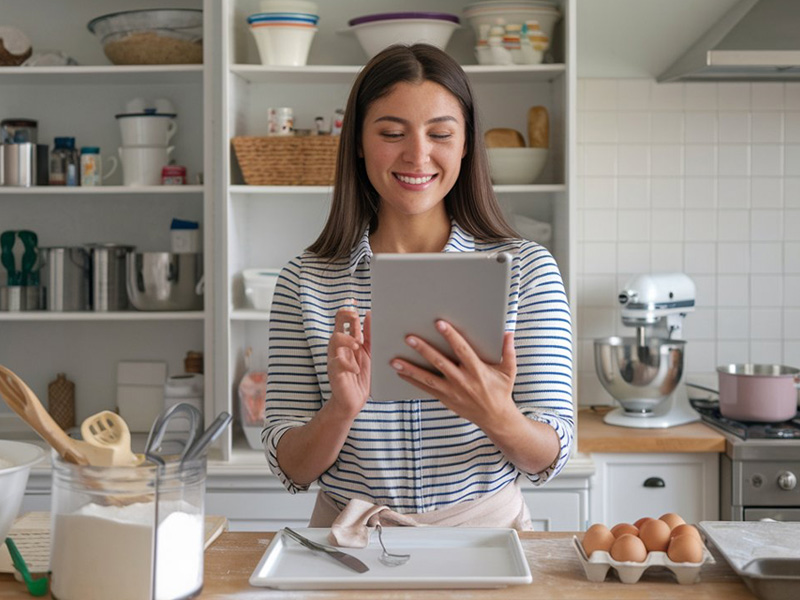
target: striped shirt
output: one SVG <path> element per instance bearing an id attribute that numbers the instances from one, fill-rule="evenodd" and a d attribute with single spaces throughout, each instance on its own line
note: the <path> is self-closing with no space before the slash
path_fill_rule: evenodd
<path id="1" fill-rule="evenodd" d="M 388 506 L 400 513 L 427 512 L 490 494 L 515 481 L 521 473 L 476 425 L 454 414 L 437 400 L 424 398 L 401 402 L 375 402 L 369 399 L 353 424 L 336 462 L 318 478 L 319 487 L 342 507 L 353 497 Z M 293 483 L 280 468 L 275 454 L 278 443 L 285 431 L 307 423 L 332 395 L 327 373 L 327 344 L 333 331 L 336 311 L 355 298 L 361 318 L 370 307 L 370 264 L 372 255 L 368 229 L 348 258 L 331 262 L 307 252 L 292 260 L 281 272 L 274 294 L 270 320 L 269 356 L 265 427 L 261 436 L 270 468 L 292 494 L 309 488 Z M 541 473 L 523 473 L 534 485 L 543 483 L 559 473 L 568 459 L 574 432 L 572 385 L 572 341 L 570 312 L 560 273 L 553 257 L 545 248 L 532 241 L 480 242 L 454 223 L 444 252 L 505 251 L 513 256 L 512 277 L 507 316 L 507 330 L 514 331 L 518 371 L 512 396 L 523 415 L 549 425 L 559 434 L 560 452 L 553 464 Z"/>

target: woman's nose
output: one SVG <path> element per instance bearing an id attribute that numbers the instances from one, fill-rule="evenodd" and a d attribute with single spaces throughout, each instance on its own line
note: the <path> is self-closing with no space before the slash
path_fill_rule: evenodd
<path id="1" fill-rule="evenodd" d="M 430 141 L 423 135 L 408 136 L 403 155 L 404 160 L 412 164 L 419 165 L 426 164 L 429 160 L 431 148 Z"/>

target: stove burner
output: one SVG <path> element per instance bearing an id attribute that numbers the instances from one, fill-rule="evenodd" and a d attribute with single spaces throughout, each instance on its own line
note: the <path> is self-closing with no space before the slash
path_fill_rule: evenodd
<path id="1" fill-rule="evenodd" d="M 703 420 L 739 437 L 744 440 L 751 439 L 800 439 L 800 415 L 793 419 L 780 423 L 763 423 L 738 421 L 724 417 L 719 410 L 719 401 L 706 399 L 690 399 L 690 404 L 701 416 Z"/>

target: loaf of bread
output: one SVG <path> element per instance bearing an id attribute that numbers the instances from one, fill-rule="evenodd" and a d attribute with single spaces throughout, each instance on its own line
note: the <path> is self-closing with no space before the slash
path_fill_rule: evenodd
<path id="1" fill-rule="evenodd" d="M 549 148 L 549 119 L 547 109 L 543 106 L 532 106 L 528 112 L 528 138 L 530 143 L 530 147 L 539 148 Z"/>
<path id="2" fill-rule="evenodd" d="M 517 147 L 525 147 L 525 142 L 523 135 L 519 132 L 513 129 L 507 128 L 494 128 L 486 131 L 484 135 L 486 148 Z"/>

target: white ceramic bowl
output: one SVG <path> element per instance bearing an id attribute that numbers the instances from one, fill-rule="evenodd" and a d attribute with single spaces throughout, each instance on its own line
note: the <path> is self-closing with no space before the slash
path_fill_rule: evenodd
<path id="1" fill-rule="evenodd" d="M 269 311 L 271 307 L 273 295 L 279 274 L 281 269 L 255 269 L 245 269 L 243 272 L 243 278 L 245 294 L 249 307 L 253 308 L 257 310 Z"/>
<path id="2" fill-rule="evenodd" d="M 401 44 L 410 45 L 416 43 L 426 43 L 444 50 L 448 43 L 453 33 L 461 25 L 450 20 L 434 18 L 411 18 L 391 18 L 355 24 L 351 25 L 349 29 L 354 34 L 367 55 L 370 59 L 386 47 L 395 44 Z"/>
<path id="3" fill-rule="evenodd" d="M 260 0 L 259 7 L 262 12 L 297 12 L 318 14 L 318 3 L 308 0 Z"/>
<path id="4" fill-rule="evenodd" d="M 318 27 L 301 24 L 277 23 L 270 24 L 262 23 L 252 25 L 250 29 L 256 42 L 262 64 L 267 65 L 296 66 L 306 66 L 309 51 Z"/>
<path id="5" fill-rule="evenodd" d="M 524 148 L 488 148 L 487 151 L 492 182 L 499 185 L 525 185 L 534 183 L 541 173 L 545 165 L 548 154 L 548 149 L 523 147 Z"/>
<path id="6" fill-rule="evenodd" d="M 538 21 L 542 32 L 552 40 L 555 23 L 561 18 L 561 12 L 554 7 L 534 2 L 478 2 L 467 6 L 464 10 L 464 16 L 472 28 L 477 40 L 481 39 L 481 25 L 489 26 L 496 25 L 523 24 L 530 21 Z"/>
<path id="7" fill-rule="evenodd" d="M 31 466 L 41 461 L 45 456 L 45 451 L 38 446 L 31 443 L 5 440 L 0 440 L 0 543 L 4 541 L 20 509 L 27 483 Z"/>

